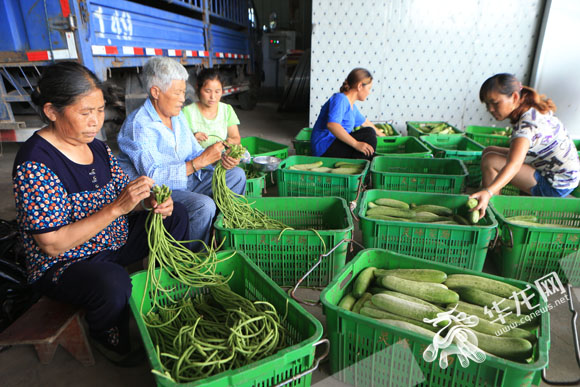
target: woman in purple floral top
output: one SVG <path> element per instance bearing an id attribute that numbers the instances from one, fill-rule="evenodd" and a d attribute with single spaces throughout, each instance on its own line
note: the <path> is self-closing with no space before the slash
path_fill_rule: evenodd
<path id="1" fill-rule="evenodd" d="M 510 183 L 522 191 L 534 196 L 559 197 L 566 197 L 578 186 L 580 177 L 580 162 L 577 150 L 569 134 L 563 124 L 554 114 L 556 107 L 552 100 L 538 93 L 532 88 L 525 86 L 513 75 L 504 73 L 492 76 L 483 83 L 480 90 L 480 100 L 485 104 L 487 109 L 496 120 L 501 121 L 509 118 L 513 126 L 509 148 L 491 146 L 484 149 L 481 160 L 482 178 L 482 190 L 470 196 L 479 200 L 478 206 L 472 211 L 480 211 L 480 217 L 483 217 L 491 197 L 500 192 L 503 187 Z"/>
<path id="2" fill-rule="evenodd" d="M 18 222 L 25 245 L 28 280 L 38 291 L 50 297 L 84 308 L 91 336 L 97 348 L 118 365 L 131 365 L 136 363 L 138 351 L 131 351 L 128 332 L 128 302 L 131 291 L 131 281 L 124 266 L 144 258 L 148 253 L 147 237 L 144 227 L 147 210 L 164 215 L 166 227 L 177 240 L 188 240 L 188 220 L 185 208 L 169 199 L 163 203 L 156 203 L 150 191 L 155 181 L 144 176 L 131 181 L 119 166 L 107 145 L 95 138 L 104 123 L 105 100 L 101 83 L 94 74 L 80 64 L 72 62 L 60 62 L 46 69 L 32 98 L 47 126 L 39 130 L 23 144 L 16 157 L 13 169 L 13 179 Z"/>

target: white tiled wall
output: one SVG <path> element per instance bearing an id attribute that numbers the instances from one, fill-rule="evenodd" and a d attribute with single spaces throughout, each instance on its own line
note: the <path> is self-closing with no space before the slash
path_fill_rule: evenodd
<path id="1" fill-rule="evenodd" d="M 356 103 L 364 115 L 372 121 L 393 120 L 396 129 L 404 131 L 406 121 L 443 120 L 463 129 L 467 125 L 506 125 L 495 121 L 478 100 L 479 88 L 485 79 L 499 72 L 513 73 L 526 84 L 530 76 L 537 36 L 542 16 L 543 0 L 382 0 L 318 0 L 313 3 L 313 17 L 310 108 L 310 127 L 314 124 L 321 107 L 332 94 L 337 92 L 351 69 L 364 66 L 374 75 L 373 91 L 366 101 Z"/>

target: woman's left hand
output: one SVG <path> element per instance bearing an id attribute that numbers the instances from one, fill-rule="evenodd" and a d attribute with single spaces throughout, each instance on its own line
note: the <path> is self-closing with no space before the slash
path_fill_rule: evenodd
<path id="1" fill-rule="evenodd" d="M 376 130 L 376 133 L 378 137 L 383 137 L 387 135 L 382 131 L 380 130 Z"/>
<path id="2" fill-rule="evenodd" d="M 169 197 L 162 203 L 158 203 L 156 202 L 154 194 L 151 194 L 150 198 L 150 203 L 153 209 L 153 213 L 161 214 L 164 219 L 168 216 L 172 216 L 173 206 L 173 201 L 171 197 Z"/>
<path id="3" fill-rule="evenodd" d="M 469 196 L 469 198 L 474 198 L 478 200 L 478 205 L 469 212 L 475 211 L 478 211 L 480 214 L 479 219 L 483 218 L 484 217 L 491 198 L 491 194 L 486 190 L 481 190 Z"/>
<path id="4" fill-rule="evenodd" d="M 222 155 L 221 162 L 223 167 L 227 170 L 229 170 L 239 165 L 240 159 L 234 158 L 227 155 L 227 153 L 223 153 Z"/>

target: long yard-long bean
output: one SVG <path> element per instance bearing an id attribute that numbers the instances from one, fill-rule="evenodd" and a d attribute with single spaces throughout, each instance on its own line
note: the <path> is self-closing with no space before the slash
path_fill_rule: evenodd
<path id="1" fill-rule="evenodd" d="M 259 210 L 253 207 L 244 196 L 236 194 L 227 187 L 226 182 L 226 170 L 219 161 L 215 169 L 212 180 L 212 188 L 214 201 L 223 215 L 223 224 L 225 228 L 244 229 L 284 229 L 289 227 L 280 221 L 271 218 Z M 231 145 L 229 156 L 239 159 L 245 151 L 244 147 L 240 145 Z"/>

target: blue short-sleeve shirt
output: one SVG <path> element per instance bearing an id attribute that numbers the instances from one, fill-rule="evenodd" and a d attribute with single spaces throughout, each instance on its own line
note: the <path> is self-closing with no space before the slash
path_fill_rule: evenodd
<path id="1" fill-rule="evenodd" d="M 348 133 L 352 132 L 354 127 L 362 125 L 366 119 L 353 103 L 352 109 L 348 99 L 344 93 L 336 93 L 322 106 L 321 111 L 314 126 L 311 137 L 311 148 L 313 156 L 320 156 L 325 153 L 336 138 L 330 131 L 327 126 L 328 122 L 339 123 Z"/>

